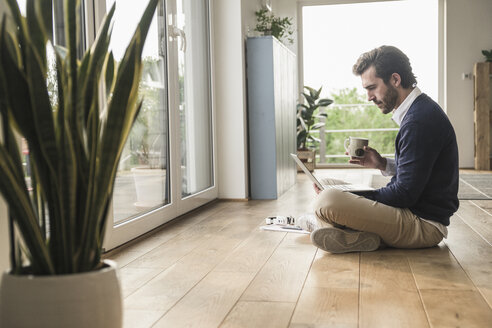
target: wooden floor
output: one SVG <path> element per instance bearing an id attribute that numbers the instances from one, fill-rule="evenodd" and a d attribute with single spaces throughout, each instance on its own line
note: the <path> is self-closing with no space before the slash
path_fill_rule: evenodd
<path id="1" fill-rule="evenodd" d="M 259 230 L 267 215 L 297 215 L 307 212 L 314 193 L 310 183 L 304 175 L 298 175 L 298 183 L 276 201 L 216 202 L 189 214 L 108 256 L 118 263 L 124 298 L 124 326 L 129 328 L 148 327 L 405 327 L 492 327 L 492 201 L 462 201 L 459 211 L 452 217 L 448 238 L 437 247 L 421 250 L 384 249 L 375 252 L 334 255 L 319 250 L 312 245 L 308 235 Z"/>

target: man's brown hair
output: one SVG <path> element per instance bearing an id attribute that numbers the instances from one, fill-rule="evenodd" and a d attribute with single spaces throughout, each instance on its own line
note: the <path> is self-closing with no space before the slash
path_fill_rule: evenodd
<path id="1" fill-rule="evenodd" d="M 360 76 L 370 67 L 374 65 L 376 76 L 380 78 L 387 84 L 390 78 L 393 73 L 398 73 L 401 78 L 401 84 L 403 88 L 409 88 L 413 86 L 417 83 L 415 75 L 413 74 L 409 59 L 401 50 L 393 46 L 386 46 L 384 45 L 362 54 L 354 65 L 353 68 L 353 74 Z"/>

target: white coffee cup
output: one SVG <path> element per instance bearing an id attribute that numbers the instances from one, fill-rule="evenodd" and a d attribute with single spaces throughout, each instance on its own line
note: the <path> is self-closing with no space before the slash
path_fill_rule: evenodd
<path id="1" fill-rule="evenodd" d="M 369 140 L 365 138 L 351 137 L 350 137 L 344 141 L 344 147 L 348 153 L 351 157 L 356 157 L 361 158 L 365 156 L 364 146 L 368 146 Z"/>

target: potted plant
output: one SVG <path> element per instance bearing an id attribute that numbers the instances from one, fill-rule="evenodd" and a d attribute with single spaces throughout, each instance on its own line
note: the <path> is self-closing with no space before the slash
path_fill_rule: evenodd
<path id="1" fill-rule="evenodd" d="M 492 62 L 492 49 L 490 50 L 482 50 L 482 54 L 484 55 L 486 59 L 485 61 L 488 62 Z"/>
<path id="2" fill-rule="evenodd" d="M 7 0 L 12 18 L 2 20 L 0 31 L 0 113 L 2 121 L 3 138 L 0 144 L 0 191 L 8 205 L 10 233 L 11 269 L 3 274 L 0 293 L 0 326 L 65 327 L 122 327 L 122 300 L 114 264 L 101 258 L 105 227 L 112 197 L 117 168 L 127 137 L 143 103 L 138 97 L 138 89 L 142 68 L 141 54 L 158 0 L 150 0 L 146 9 L 121 62 L 117 63 L 108 49 L 111 35 L 111 22 L 116 6 L 110 9 L 93 44 L 79 60 L 76 40 L 78 0 L 64 0 L 66 48 L 52 45 L 50 36 L 52 0 L 26 0 L 26 17 L 21 16 L 16 0 Z M 19 145 L 19 137 L 24 138 L 28 144 L 30 167 L 29 188 L 24 174 Z M 49 90 L 48 84 L 49 67 L 46 54 L 48 49 L 54 50 L 56 69 L 56 90 Z"/>
<path id="3" fill-rule="evenodd" d="M 309 147 L 307 143 L 315 144 L 321 140 L 312 134 L 317 131 L 326 123 L 315 120 L 327 116 L 326 113 L 319 113 L 319 108 L 328 106 L 334 101 L 325 97 L 320 99 L 321 87 L 317 90 L 307 86 L 303 87 L 308 91 L 302 93 L 305 102 L 297 105 L 297 152 L 298 156 L 306 165 L 309 170 L 313 171 L 315 167 L 315 150 Z"/>
<path id="4" fill-rule="evenodd" d="M 488 50 L 482 50 L 482 54 L 484 55 L 486 60 L 485 61 L 489 66 L 489 71 L 491 75 L 492 73 L 492 49 Z"/>
<path id="5" fill-rule="evenodd" d="M 261 32 L 265 35 L 271 35 L 273 36 L 283 43 L 286 40 L 289 44 L 293 44 L 293 35 L 294 31 L 292 25 L 292 18 L 286 17 L 277 17 L 267 9 L 263 8 L 255 12 L 257 20 L 255 31 Z"/>

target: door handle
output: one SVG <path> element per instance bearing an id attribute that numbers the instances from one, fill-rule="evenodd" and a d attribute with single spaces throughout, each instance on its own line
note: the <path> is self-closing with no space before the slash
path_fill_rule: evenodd
<path id="1" fill-rule="evenodd" d="M 181 38 L 181 42 L 180 49 L 181 51 L 186 52 L 186 36 L 185 31 L 175 26 L 169 26 L 169 35 L 177 40 L 177 38 Z"/>

